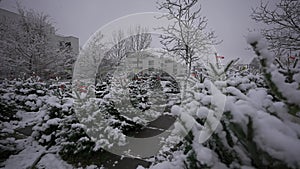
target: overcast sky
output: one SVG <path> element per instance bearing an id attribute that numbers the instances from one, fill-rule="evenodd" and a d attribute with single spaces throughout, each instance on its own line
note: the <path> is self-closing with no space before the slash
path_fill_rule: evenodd
<path id="1" fill-rule="evenodd" d="M 28 9 L 33 9 L 51 16 L 52 21 L 58 30 L 58 34 L 77 36 L 80 40 L 80 45 L 82 46 L 92 34 L 102 26 L 111 21 L 125 15 L 140 12 L 156 12 L 157 11 L 155 0 L 90 0 L 86 1 L 80 0 L 23 0 L 19 2 Z M 209 28 L 215 31 L 219 39 L 224 41 L 216 47 L 218 53 L 225 56 L 227 58 L 235 58 L 239 57 L 245 61 L 251 59 L 253 54 L 252 51 L 246 50 L 247 46 L 245 38 L 249 29 L 257 28 L 257 24 L 252 21 L 249 16 L 251 13 L 251 8 L 259 5 L 260 0 L 200 0 L 202 7 L 202 14 L 206 16 L 208 19 Z M 15 0 L 2 0 L 0 3 L 0 7 L 15 12 L 16 10 Z"/>

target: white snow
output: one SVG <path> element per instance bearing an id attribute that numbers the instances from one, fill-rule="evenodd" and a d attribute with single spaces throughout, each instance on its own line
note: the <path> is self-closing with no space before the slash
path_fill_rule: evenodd
<path id="1" fill-rule="evenodd" d="M 12 169 L 23 169 L 30 168 L 35 161 L 45 150 L 45 148 L 39 145 L 35 142 L 33 142 L 32 145 L 27 145 L 24 150 L 23 150 L 19 153 L 16 155 L 11 155 L 8 160 L 7 159 L 4 163 L 5 167 L 3 168 Z"/>
<path id="2" fill-rule="evenodd" d="M 299 134 L 292 128 L 285 124 L 280 120 L 275 117 L 263 112 L 259 111 L 257 115 L 253 118 L 255 119 L 253 123 L 255 130 L 255 134 L 254 139 L 257 144 L 264 150 L 274 157 L 280 159 L 284 160 L 291 167 L 300 166 L 300 143 Z"/>
<path id="3" fill-rule="evenodd" d="M 75 168 L 71 165 L 62 160 L 59 156 L 60 155 L 52 154 L 46 154 L 46 156 L 45 154 L 39 162 L 38 162 L 37 166 L 38 168 L 49 169 L 71 169 Z"/>
<path id="4" fill-rule="evenodd" d="M 61 119 L 59 118 L 55 118 L 48 120 L 46 123 L 46 124 L 51 125 L 58 125 L 60 123 Z"/>

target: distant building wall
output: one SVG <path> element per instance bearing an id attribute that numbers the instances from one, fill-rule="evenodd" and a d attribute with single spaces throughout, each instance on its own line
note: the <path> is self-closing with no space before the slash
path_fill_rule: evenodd
<path id="1" fill-rule="evenodd" d="M 7 10 L 1 9 L 0 7 L 0 15 L 3 19 L 5 16 L 6 19 L 10 19 L 15 20 L 20 19 L 20 16 L 18 14 L 11 12 Z"/>
<path id="2" fill-rule="evenodd" d="M 59 47 L 57 48 L 62 47 L 69 46 L 73 53 L 77 56 L 79 52 L 79 40 L 77 37 L 71 36 L 67 36 L 55 34 L 55 29 L 52 25 L 50 28 L 50 40 L 53 45 Z M 20 15 L 10 11 L 3 9 L 0 8 L 0 15 L 1 19 L 9 20 L 13 21 L 17 21 L 21 19 L 21 17 Z"/>
<path id="3" fill-rule="evenodd" d="M 152 68 L 157 68 L 155 69 L 163 70 L 171 75 L 182 75 L 184 74 L 186 70 L 176 62 L 169 58 L 159 58 L 150 52 L 142 52 L 138 53 L 139 52 L 132 54 L 129 55 L 121 65 L 121 67 L 123 67 L 135 73 L 137 73 L 144 70 Z"/>
<path id="4" fill-rule="evenodd" d="M 69 48 L 71 52 L 72 51 L 75 55 L 76 56 L 77 56 L 79 52 L 79 39 L 76 37 L 72 36 L 68 36 L 58 35 L 54 34 L 51 39 L 52 39 L 52 43 L 58 47 L 59 48 Z"/>

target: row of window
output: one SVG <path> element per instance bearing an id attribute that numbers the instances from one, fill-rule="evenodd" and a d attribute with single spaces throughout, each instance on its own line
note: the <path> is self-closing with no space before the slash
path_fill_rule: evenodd
<path id="1" fill-rule="evenodd" d="M 144 63 L 143 62 L 142 60 L 136 61 L 135 59 L 134 61 L 130 61 L 130 63 L 135 64 L 139 63 L 140 64 Z M 148 63 L 148 65 L 154 65 L 155 61 L 153 60 L 149 60 Z M 171 61 L 167 60 L 163 63 L 160 64 L 164 64 L 165 62 L 165 64 L 174 63 Z M 174 64 L 175 66 L 177 65 L 175 64 Z"/>

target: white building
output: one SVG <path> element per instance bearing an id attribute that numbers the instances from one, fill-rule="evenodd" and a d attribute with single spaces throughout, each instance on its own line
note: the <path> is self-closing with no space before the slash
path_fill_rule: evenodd
<path id="1" fill-rule="evenodd" d="M 162 57 L 157 55 L 160 53 L 155 53 L 152 51 L 143 51 L 139 52 L 136 52 L 128 55 L 126 58 L 119 67 L 119 71 L 126 71 L 134 73 L 138 73 L 138 72 L 154 68 L 165 72 L 172 76 L 177 76 L 184 75 L 186 71 L 185 67 L 181 64 L 176 62 L 176 61 L 169 57 Z"/>

